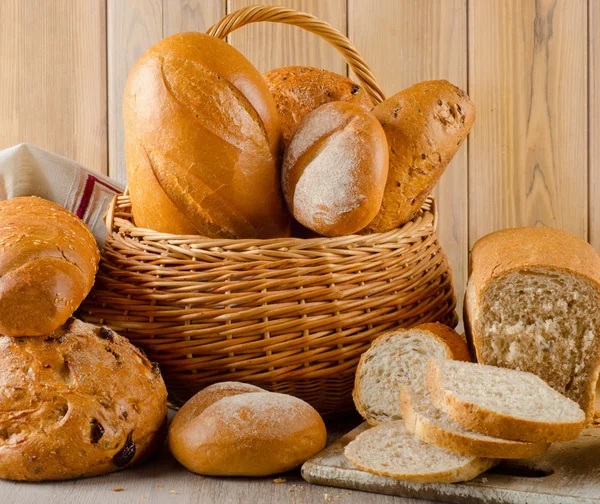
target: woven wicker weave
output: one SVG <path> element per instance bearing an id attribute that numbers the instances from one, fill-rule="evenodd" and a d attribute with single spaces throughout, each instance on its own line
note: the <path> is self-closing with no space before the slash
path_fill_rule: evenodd
<path id="1" fill-rule="evenodd" d="M 158 361 L 172 398 L 181 402 L 210 383 L 227 380 L 246 381 L 274 391 L 292 394 L 305 399 L 325 415 L 352 408 L 351 392 L 355 370 L 360 356 L 380 332 L 398 326 L 407 327 L 426 321 L 440 321 L 454 327 L 457 322 L 451 273 L 436 236 L 437 215 L 434 200 L 430 198 L 417 218 L 400 228 L 387 233 L 311 239 L 289 238 L 266 240 L 224 240 L 164 234 L 134 226 L 128 193 L 115 198 L 106 216 L 109 230 L 95 287 L 78 314 L 87 321 L 109 325 L 143 348 L 152 360 Z M 360 80 L 377 102 L 383 98 L 367 66 L 346 38 L 315 17 L 284 8 L 255 7 L 232 13 L 209 31 L 221 37 L 251 21 L 268 20 L 297 24 L 323 36 L 323 32 L 347 56 L 350 65 L 361 72 Z"/>

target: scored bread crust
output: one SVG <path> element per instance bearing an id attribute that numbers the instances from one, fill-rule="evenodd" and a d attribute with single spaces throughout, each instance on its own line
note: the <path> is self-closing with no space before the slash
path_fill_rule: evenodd
<path id="1" fill-rule="evenodd" d="M 539 455 L 547 451 L 550 443 L 532 443 L 495 438 L 488 436 L 484 437 L 475 431 L 473 436 L 457 431 L 447 430 L 433 422 L 419 412 L 415 406 L 411 391 L 403 386 L 400 397 L 402 413 L 406 428 L 424 442 L 461 454 L 487 458 L 508 459 L 518 459 L 527 458 Z"/>
<path id="2" fill-rule="evenodd" d="M 227 476 L 265 476 L 294 469 L 325 447 L 327 437 L 325 424 L 317 411 L 307 403 L 293 396 L 263 391 L 242 391 L 233 392 L 219 398 L 220 393 L 211 394 L 216 400 L 178 429 L 174 436 L 169 435 L 169 446 L 176 459 L 189 470 L 204 475 Z"/>
<path id="3" fill-rule="evenodd" d="M 177 446 L 180 442 L 178 432 L 182 429 L 186 427 L 188 423 L 198 416 L 207 408 L 216 402 L 223 398 L 246 393 L 265 392 L 262 388 L 250 384 L 239 382 L 220 382 L 208 386 L 197 393 L 182 406 L 173 419 L 169 428 L 168 441 L 171 448 L 177 450 Z"/>
<path id="4" fill-rule="evenodd" d="M 446 470 L 434 472 L 410 473 L 405 473 L 395 472 L 391 470 L 381 470 L 368 465 L 360 461 L 357 453 L 360 448 L 360 443 L 364 442 L 365 438 L 376 435 L 380 429 L 388 429 L 397 426 L 405 427 L 402 421 L 390 422 L 373 427 L 361 433 L 351 442 L 345 447 L 344 454 L 349 461 L 361 470 L 368 472 L 372 474 L 421 483 L 430 483 L 434 482 L 443 483 L 451 483 L 471 480 L 491 468 L 497 465 L 498 461 L 494 459 L 490 459 L 475 457 L 465 461 L 463 465 L 453 467 Z M 438 448 L 433 446 L 429 448 Z"/>
<path id="5" fill-rule="evenodd" d="M 242 54 L 225 42 L 201 33 L 179 33 L 161 40 L 140 57 L 130 72 L 123 95 L 123 119 L 125 131 L 126 167 L 134 220 L 136 225 L 170 233 L 183 232 L 218 238 L 271 238 L 289 235 L 290 219 L 281 192 L 278 163 L 281 153 L 281 133 L 278 114 L 272 97 L 260 74 Z"/>
<path id="6" fill-rule="evenodd" d="M 400 333 L 413 330 L 421 331 L 431 337 L 444 344 L 446 348 L 447 358 L 456 360 L 467 361 L 472 361 L 468 347 L 465 342 L 457 332 L 443 324 L 434 322 L 421 324 L 409 329 L 395 329 L 385 332 L 376 338 L 371 344 L 370 348 L 362 354 L 356 371 L 353 392 L 353 400 L 358 413 L 366 420 L 369 425 L 376 426 L 379 422 L 367 414 L 367 409 L 363 401 L 359 395 L 361 374 L 366 361 L 370 352 L 374 351 L 379 343 L 383 340 Z"/>
<path id="7" fill-rule="evenodd" d="M 480 302 L 487 286 L 491 285 L 491 281 L 512 272 L 541 268 L 574 274 L 595 283 L 600 294 L 600 257 L 589 243 L 565 231 L 543 227 L 522 227 L 501 230 L 488 234 L 476 242 L 470 255 L 469 276 L 464 305 L 465 330 L 468 342 L 480 363 L 487 363 L 480 352 L 482 335 L 479 329 L 480 319 Z M 581 405 L 586 413 L 587 421 L 591 421 L 593 415 L 596 380 L 591 380 L 588 405 Z M 600 353 L 596 362 L 590 363 L 593 367 L 591 375 L 597 378 L 600 371 Z"/>
<path id="8" fill-rule="evenodd" d="M 473 403 L 462 401 L 451 393 L 444 391 L 439 368 L 434 360 L 430 360 L 427 364 L 426 383 L 429 390 L 432 403 L 455 421 L 468 428 L 487 435 L 511 440 L 535 443 L 564 442 L 576 439 L 585 425 L 585 418 L 580 422 L 546 422 L 523 419 L 488 410 Z"/>

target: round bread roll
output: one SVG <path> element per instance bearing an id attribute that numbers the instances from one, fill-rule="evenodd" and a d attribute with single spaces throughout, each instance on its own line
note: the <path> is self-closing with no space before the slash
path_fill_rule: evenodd
<path id="1" fill-rule="evenodd" d="M 208 403 L 224 393 L 212 391 L 199 399 L 191 398 L 198 414 L 192 417 L 184 408 L 175 417 L 169 432 L 169 446 L 176 459 L 192 472 L 205 475 L 226 476 L 266 476 L 294 469 L 324 448 L 326 443 L 326 428 L 320 415 L 307 403 L 297 398 L 287 395 L 262 391 L 228 391 L 225 395 L 203 409 L 199 405 Z"/>
<path id="2" fill-rule="evenodd" d="M 290 139 L 296 128 L 306 115 L 322 105 L 329 102 L 342 101 L 353 103 L 368 111 L 374 107 L 372 102 L 364 89 L 347 77 L 325 70 L 304 66 L 291 66 L 271 70 L 262 75 L 275 100 L 281 121 L 281 126 L 285 147 L 289 144 Z"/>
<path id="3" fill-rule="evenodd" d="M 418 83 L 394 95 L 375 107 L 373 113 L 383 126 L 390 147 L 389 174 L 382 204 L 379 212 L 363 231 L 367 233 L 386 232 L 398 227 L 412 219 L 419 210 L 468 134 L 475 120 L 475 107 L 465 92 L 445 80 L 437 80 Z"/>
<path id="4" fill-rule="evenodd" d="M 69 319 L 65 325 L 46 337 L 22 338 L 0 337 L 0 381 L 2 388 L 0 399 L 0 479 L 32 481 L 68 479 L 103 474 L 136 464 L 149 456 L 162 442 L 166 428 L 167 400 L 166 389 L 157 366 L 151 364 L 143 354 L 126 340 L 109 329 Z"/>
<path id="5" fill-rule="evenodd" d="M 48 334 L 62 325 L 76 310 L 92 288 L 99 260 L 99 251 L 94 237 L 89 229 L 78 217 L 59 205 L 37 197 L 19 197 L 0 202 L 0 334 L 12 336 L 36 336 Z"/>
<path id="6" fill-rule="evenodd" d="M 337 236 L 355 233 L 366 226 L 379 211 L 388 174 L 388 146 L 383 129 L 373 115 L 356 105 L 345 102 L 333 102 L 320 107 L 306 116 L 295 132 L 285 155 L 282 170 L 282 185 L 287 204 L 295 219 L 304 226 L 322 235 Z"/>
<path id="7" fill-rule="evenodd" d="M 214 37 L 199 33 L 180 33 L 161 40 L 141 56 L 129 74 L 123 97 L 123 112 L 127 176 L 135 225 L 164 232 L 182 234 L 198 234 L 215 238 L 269 238 L 289 235 L 290 219 L 281 195 L 278 166 L 281 152 L 281 134 L 278 114 L 273 100 L 259 72 L 232 46 Z"/>

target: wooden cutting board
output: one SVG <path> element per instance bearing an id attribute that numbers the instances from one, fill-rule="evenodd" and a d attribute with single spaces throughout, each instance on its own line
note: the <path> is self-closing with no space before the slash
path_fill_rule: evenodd
<path id="1" fill-rule="evenodd" d="M 504 463 L 473 480 L 465 483 L 445 484 L 419 484 L 370 474 L 354 467 L 343 454 L 344 447 L 360 433 L 370 427 L 363 423 L 304 464 L 302 468 L 302 478 L 312 483 L 405 497 L 418 498 L 452 503 L 563 504 L 600 504 L 600 427 L 586 429 L 577 440 L 569 443 L 556 443 L 543 455 L 529 459 Z"/>

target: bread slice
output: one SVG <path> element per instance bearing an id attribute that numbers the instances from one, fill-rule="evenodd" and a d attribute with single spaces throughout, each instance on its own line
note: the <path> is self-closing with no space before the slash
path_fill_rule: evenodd
<path id="1" fill-rule="evenodd" d="M 418 439 L 405 428 L 403 421 L 388 422 L 372 428 L 360 434 L 345 447 L 345 455 L 354 465 L 361 469 L 374 474 L 418 482 L 441 482 L 447 483 L 471 480 L 496 464 L 495 460 L 457 454 L 441 448 L 425 443 Z"/>
<path id="2" fill-rule="evenodd" d="M 456 422 L 442 411 L 434 406 L 428 393 L 418 393 L 408 387 L 403 387 L 401 394 L 401 409 L 405 425 L 409 431 L 425 442 L 461 454 L 489 458 L 514 459 L 526 458 L 542 454 L 549 448 L 549 443 L 532 443 L 508 440 L 485 435 L 469 429 Z"/>
<path id="3" fill-rule="evenodd" d="M 595 387 L 600 367 L 600 258 L 594 249 L 585 241 L 564 231 L 540 227 L 504 229 L 486 236 L 474 245 L 471 256 L 471 271 L 465 301 L 465 324 L 467 333 L 476 351 L 477 362 L 531 372 L 539 376 L 559 392 L 577 402 L 586 413 L 588 421 L 593 420 Z"/>
<path id="4" fill-rule="evenodd" d="M 488 435 L 506 439 L 539 443 L 558 441 L 568 441 L 577 438 L 585 423 L 585 414 L 577 404 L 559 393 L 538 377 L 530 373 L 485 365 L 440 359 L 428 361 L 426 379 L 433 404 L 459 423 L 466 427 Z"/>
<path id="5" fill-rule="evenodd" d="M 411 329 L 399 329 L 387 332 L 378 337 L 361 357 L 356 373 L 353 395 L 355 405 L 359 413 L 371 425 L 376 425 L 382 422 L 398 420 L 402 418 L 399 401 L 401 386 L 408 385 L 421 389 L 425 388 L 425 368 L 427 360 L 431 358 L 444 358 L 470 360 L 468 347 L 461 337 L 453 330 L 439 323 L 429 323 L 417 326 Z"/>

